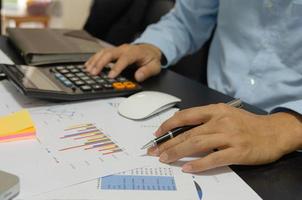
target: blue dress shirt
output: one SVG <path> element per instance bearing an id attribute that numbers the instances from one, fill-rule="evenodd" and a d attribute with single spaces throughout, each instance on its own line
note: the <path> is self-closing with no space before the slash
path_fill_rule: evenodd
<path id="1" fill-rule="evenodd" d="M 211 45 L 208 63 L 208 83 L 210 87 L 226 94 L 246 101 L 268 111 L 278 108 L 290 109 L 302 114 L 302 0 L 178 0 L 173 10 L 161 19 L 159 23 L 150 26 L 135 43 L 149 43 L 159 47 L 168 60 L 168 65 L 174 64 L 182 57 L 198 50 L 209 37 L 213 29 L 217 24 Z"/>

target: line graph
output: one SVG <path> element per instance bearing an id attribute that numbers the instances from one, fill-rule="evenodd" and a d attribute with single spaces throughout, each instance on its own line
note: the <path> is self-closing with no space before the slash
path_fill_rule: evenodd
<path id="1" fill-rule="evenodd" d="M 51 108 L 41 109 L 42 110 L 36 109 L 38 110 L 33 111 L 33 113 L 39 115 L 39 114 L 42 115 L 49 115 L 54 116 L 54 115 L 58 117 L 63 119 L 64 118 L 70 118 L 74 117 L 77 113 L 74 111 L 65 109 L 55 108 L 49 107 Z"/>

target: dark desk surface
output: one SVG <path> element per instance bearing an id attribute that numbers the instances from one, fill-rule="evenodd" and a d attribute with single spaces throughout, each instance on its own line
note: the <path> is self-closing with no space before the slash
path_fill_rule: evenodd
<path id="1" fill-rule="evenodd" d="M 255 166 L 232 166 L 232 169 L 244 179 L 263 199 L 302 199 L 302 153 L 295 152 L 284 157 L 278 161 L 269 165 Z M 223 102 L 227 102 L 232 99 L 232 98 L 210 89 L 196 82 L 168 70 L 164 70 L 159 76 L 151 78 L 143 83 L 143 87 L 148 90 L 153 90 L 166 92 L 181 98 L 183 102 L 178 105 L 181 109 L 195 106 L 206 105 L 212 103 Z M 1 36 L 0 39 L 0 47 L 16 64 L 23 64 L 22 60 L 16 53 L 5 37 Z M 247 104 L 244 104 L 245 109 L 258 114 L 266 114 L 263 111 Z"/>

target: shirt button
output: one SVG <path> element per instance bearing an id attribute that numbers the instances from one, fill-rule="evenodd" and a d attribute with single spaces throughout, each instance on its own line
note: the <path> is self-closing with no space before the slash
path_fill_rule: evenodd
<path id="1" fill-rule="evenodd" d="M 248 80 L 250 81 L 250 85 L 255 85 L 255 79 L 251 78 Z"/>

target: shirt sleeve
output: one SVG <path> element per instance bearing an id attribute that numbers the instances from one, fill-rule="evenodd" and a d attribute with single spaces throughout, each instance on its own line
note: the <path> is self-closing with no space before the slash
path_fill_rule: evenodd
<path id="1" fill-rule="evenodd" d="M 294 101 L 288 102 L 278 106 L 271 111 L 271 113 L 273 113 L 285 111 L 285 112 L 289 110 L 290 111 L 296 112 L 297 113 L 301 115 L 302 115 L 302 100 L 298 100 Z"/>
<path id="2" fill-rule="evenodd" d="M 176 63 L 180 58 L 188 54 L 190 54 L 198 50 L 210 36 L 213 29 L 216 23 L 218 6 L 218 0 L 177 0 L 174 8 L 157 23 L 149 26 L 143 34 L 133 43 L 147 43 L 152 44 L 158 47 L 166 57 L 167 61 L 167 65 L 163 67 Z"/>

